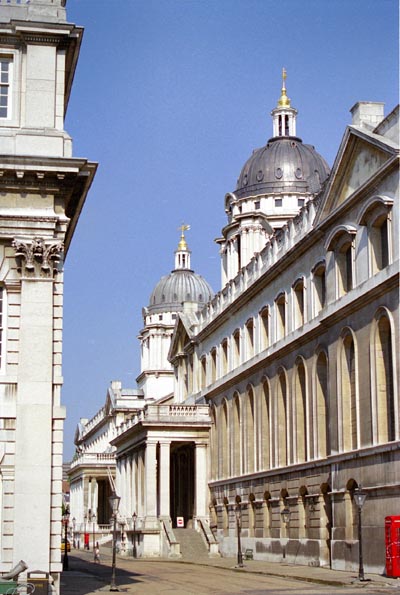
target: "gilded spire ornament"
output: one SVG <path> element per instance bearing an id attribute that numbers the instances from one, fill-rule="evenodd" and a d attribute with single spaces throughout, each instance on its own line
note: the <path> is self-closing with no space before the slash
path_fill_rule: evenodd
<path id="1" fill-rule="evenodd" d="M 286 91 L 286 83 L 287 73 L 285 68 L 283 68 L 282 71 L 282 83 L 281 96 L 279 100 L 278 101 L 278 107 L 290 107 L 290 100 L 287 96 Z"/>
<path id="2" fill-rule="evenodd" d="M 180 227 L 177 229 L 181 231 L 181 234 L 180 241 L 178 245 L 178 250 L 188 250 L 187 244 L 185 238 L 184 232 L 190 230 L 190 225 L 189 225 L 182 223 Z"/>

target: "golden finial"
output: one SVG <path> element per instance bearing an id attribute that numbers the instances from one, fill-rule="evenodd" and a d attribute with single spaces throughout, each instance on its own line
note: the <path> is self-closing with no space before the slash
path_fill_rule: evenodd
<path id="1" fill-rule="evenodd" d="M 180 227 L 177 229 L 181 231 L 181 234 L 180 241 L 178 245 L 178 250 L 186 250 L 188 249 L 184 234 L 184 232 L 190 230 L 190 225 L 189 225 L 182 223 Z"/>
<path id="2" fill-rule="evenodd" d="M 287 96 L 286 91 L 286 83 L 287 73 L 285 68 L 283 68 L 282 71 L 282 83 L 281 96 L 279 100 L 278 101 L 278 106 L 281 107 L 290 107 L 290 100 Z"/>

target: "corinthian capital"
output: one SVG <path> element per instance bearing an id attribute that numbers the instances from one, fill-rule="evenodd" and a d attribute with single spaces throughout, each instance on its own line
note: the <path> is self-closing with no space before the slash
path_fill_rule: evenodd
<path id="1" fill-rule="evenodd" d="M 34 238 L 31 240 L 19 239 L 15 238 L 11 244 L 15 249 L 15 255 L 20 268 L 22 268 L 22 262 L 24 262 L 24 267 L 26 272 L 31 273 L 41 270 L 44 274 L 49 274 L 53 272 L 58 264 L 62 259 L 64 247 L 62 242 L 47 242 L 42 238 Z"/>

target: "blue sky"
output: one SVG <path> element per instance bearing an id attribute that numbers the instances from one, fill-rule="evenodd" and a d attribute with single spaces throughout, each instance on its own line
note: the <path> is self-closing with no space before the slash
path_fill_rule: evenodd
<path id="1" fill-rule="evenodd" d="M 133 387 L 140 369 L 138 333 L 142 326 L 141 311 L 158 279 L 172 270 L 179 236 L 177 229 L 183 220 L 192 226 L 186 237 L 192 252 L 192 267 L 209 281 L 216 292 L 220 287 L 220 261 L 215 241 L 225 223 L 224 193 L 234 190 L 240 170 L 254 148 L 263 146 L 272 135 L 271 113 L 280 95 L 282 66 L 288 70 L 287 87 L 292 106 L 298 109 L 297 132 L 303 141 L 314 145 L 331 166 L 346 126 L 350 121 L 349 109 L 358 101 L 385 101 L 385 115 L 398 103 L 398 0 L 67 0 L 68 21 L 86 27 L 65 126 L 74 139 L 74 155 L 99 162 L 99 168 L 76 231 L 65 265 L 64 358 L 64 380 L 63 399 L 68 414 L 65 429 L 65 460 L 69 460 L 74 453 L 73 436 L 79 417 L 92 417 L 104 403 L 110 380 L 121 379 L 125 387 Z"/>

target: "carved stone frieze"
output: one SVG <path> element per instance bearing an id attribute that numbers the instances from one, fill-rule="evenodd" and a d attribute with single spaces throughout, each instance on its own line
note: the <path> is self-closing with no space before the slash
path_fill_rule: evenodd
<path id="1" fill-rule="evenodd" d="M 60 241 L 56 242 L 52 241 L 46 241 L 42 238 L 34 238 L 31 240 L 22 240 L 15 238 L 12 243 L 15 250 L 15 256 L 20 270 L 24 269 L 26 273 L 40 273 L 50 276 L 54 273 L 58 272 L 59 266 L 63 259 L 64 244 Z"/>

